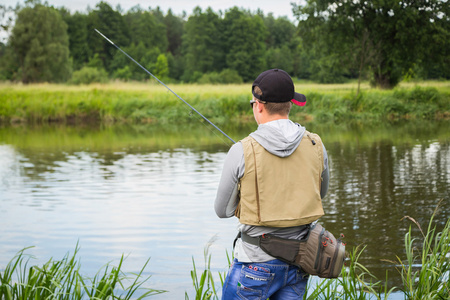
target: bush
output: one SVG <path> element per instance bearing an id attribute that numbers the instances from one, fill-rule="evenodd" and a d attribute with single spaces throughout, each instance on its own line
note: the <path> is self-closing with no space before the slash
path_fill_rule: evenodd
<path id="1" fill-rule="evenodd" d="M 219 73 L 215 72 L 208 73 L 204 74 L 199 78 L 197 82 L 201 84 L 228 84 L 237 83 L 235 84 L 243 83 L 243 79 L 242 78 L 238 73 L 237 71 L 230 69 L 225 69 Z"/>
<path id="2" fill-rule="evenodd" d="M 237 71 L 232 69 L 225 69 L 220 73 L 221 79 L 221 83 L 228 84 L 233 83 L 240 84 L 238 83 L 243 83 L 243 78 L 239 75 Z"/>
<path id="3" fill-rule="evenodd" d="M 114 78 L 120 79 L 126 81 L 130 80 L 130 79 L 132 76 L 133 75 L 131 70 L 129 66 L 125 66 L 125 67 L 118 69 L 114 72 Z"/>
<path id="4" fill-rule="evenodd" d="M 221 80 L 220 75 L 219 73 L 215 72 L 210 72 L 212 73 L 207 73 L 202 75 L 198 80 L 197 82 L 201 84 L 219 84 Z"/>
<path id="5" fill-rule="evenodd" d="M 74 72 L 72 78 L 71 83 L 76 84 L 88 84 L 96 82 L 103 83 L 107 82 L 108 80 L 108 76 L 107 72 L 103 69 L 99 69 L 91 67 L 83 67 L 83 68 L 79 70 Z"/>

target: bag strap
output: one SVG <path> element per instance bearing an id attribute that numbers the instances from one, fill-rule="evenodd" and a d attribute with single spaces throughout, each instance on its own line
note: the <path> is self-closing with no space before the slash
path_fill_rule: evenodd
<path id="1" fill-rule="evenodd" d="M 259 247 L 260 245 L 260 236 L 256 237 L 252 237 L 247 234 L 243 232 L 241 232 L 241 237 L 242 241 L 243 241 L 250 244 L 255 245 Z"/>
<path id="2" fill-rule="evenodd" d="M 261 243 L 261 239 L 263 236 L 252 237 L 247 234 L 244 232 L 239 232 L 234 243 L 236 242 L 237 238 L 241 238 L 244 242 L 260 247 Z M 306 226 L 304 227 L 309 229 L 309 231 L 305 239 L 303 240 L 307 240 L 311 231 L 312 227 L 311 224 L 308 224 L 303 226 Z"/>
<path id="3" fill-rule="evenodd" d="M 239 238 L 241 238 L 241 232 L 239 231 L 233 242 L 233 251 L 234 251 L 236 243 Z"/>

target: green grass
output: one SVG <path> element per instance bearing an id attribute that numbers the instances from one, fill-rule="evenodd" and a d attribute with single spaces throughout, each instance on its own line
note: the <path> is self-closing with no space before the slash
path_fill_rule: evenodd
<path id="1" fill-rule="evenodd" d="M 13 123 L 43 123 L 47 122 L 80 123 L 91 121 L 106 123 L 116 122 L 139 123 L 188 123 L 192 118 L 192 113 L 189 107 L 159 84 L 152 82 L 146 84 L 142 83 L 116 83 L 75 86 L 47 84 L 27 85 L 0 84 L 0 122 L 8 124 Z M 302 122 L 318 121 L 322 123 L 337 123 L 352 120 L 368 122 L 388 121 L 405 119 L 426 120 L 450 119 L 450 82 L 424 82 L 422 83 L 405 83 L 393 90 L 372 89 L 365 84 L 357 97 L 355 83 L 325 85 L 297 83 L 295 88 L 307 96 L 308 102 L 304 108 L 295 107 L 290 116 Z M 215 85 L 177 84 L 169 87 L 206 117 L 218 125 L 228 124 L 231 120 L 235 123 L 244 123 L 253 122 L 252 112 L 248 103 L 251 96 L 249 84 L 233 85 Z"/>
<path id="2" fill-rule="evenodd" d="M 421 249 L 414 246 L 416 239 L 411 236 L 411 228 L 405 236 L 406 259 L 397 258 L 400 267 L 398 268 L 404 285 L 402 290 L 408 299 L 450 299 L 450 220 L 447 221 L 447 225 L 442 232 L 437 232 L 431 221 L 428 226 L 426 233 L 423 232 L 419 224 L 412 219 L 418 226 L 422 234 Z M 414 267 L 418 265 L 422 266 L 420 268 Z"/>
<path id="3" fill-rule="evenodd" d="M 196 266 L 194 258 L 192 258 L 193 268 L 190 273 L 194 289 L 195 296 L 195 300 L 206 300 L 208 299 L 219 300 L 218 293 L 222 288 L 225 278 L 227 272 L 219 272 L 219 276 L 221 285 L 217 290 L 214 278 L 211 269 L 211 260 L 212 256 L 209 252 L 209 247 L 214 243 L 215 237 L 213 237 L 208 243 L 204 249 L 204 269 L 199 273 Z M 228 264 L 231 265 L 231 260 L 227 252 Z M 190 299 L 187 292 L 185 294 L 185 300 L 189 300 Z"/>
<path id="4" fill-rule="evenodd" d="M 150 279 L 150 276 L 146 277 L 142 275 L 149 261 L 146 262 L 141 270 L 138 274 L 126 274 L 121 270 L 124 259 L 123 255 L 119 262 L 118 266 L 107 265 L 96 274 L 94 278 L 90 278 L 83 276 L 80 272 L 80 264 L 76 258 L 78 250 L 78 245 L 71 257 L 68 253 L 62 260 L 55 260 L 51 259 L 41 266 L 28 266 L 32 257 L 24 253 L 28 248 L 22 250 L 9 262 L 4 270 L 0 270 L 0 299 L 8 300 L 29 299 L 55 299 L 66 300 L 91 299 L 142 299 L 147 297 L 165 292 L 166 291 L 144 288 L 141 286 Z M 140 297 L 136 297 L 136 292 L 140 292 Z"/>

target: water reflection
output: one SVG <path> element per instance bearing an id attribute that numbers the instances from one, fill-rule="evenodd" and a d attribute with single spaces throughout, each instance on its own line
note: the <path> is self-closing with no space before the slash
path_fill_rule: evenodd
<path id="1" fill-rule="evenodd" d="M 444 199 L 444 205 L 436 219 L 442 228 L 450 213 L 448 188 L 450 181 L 450 161 L 449 144 L 433 142 L 427 145 L 395 145 L 389 141 L 382 141 L 364 147 L 335 144 L 329 146 L 333 178 L 330 188 L 331 193 L 325 203 L 327 214 L 322 219 L 331 228 L 341 228 L 351 246 L 368 245 L 363 256 L 365 265 L 376 273 L 379 278 L 384 278 L 385 274 L 384 265 L 380 260 L 385 259 L 395 260 L 396 255 L 402 256 L 404 244 L 404 235 L 412 223 L 407 220 L 402 220 L 404 216 L 410 216 L 415 219 L 425 228 L 439 200 Z M 413 232 L 416 237 L 420 237 L 419 229 L 413 225 Z M 398 275 L 393 273 L 389 276 L 400 284 Z"/>
<path id="2" fill-rule="evenodd" d="M 181 299 L 185 290 L 191 290 L 190 273 L 192 255 L 200 268 L 203 262 L 203 248 L 213 236 L 219 235 L 212 247 L 213 271 L 226 270 L 226 249 L 230 251 L 237 223 L 235 219 L 221 220 L 214 215 L 213 203 L 223 161 L 229 145 L 216 135 L 193 128 L 174 129 L 149 127 L 130 127 L 118 126 L 92 129 L 78 127 L 0 128 L 0 270 L 21 248 L 33 245 L 32 254 L 45 261 L 50 257 L 61 258 L 80 241 L 82 268 L 92 276 L 105 262 L 117 260 L 122 253 L 129 254 L 125 267 L 125 271 L 138 271 L 147 259 L 151 257 L 148 273 L 154 274 L 148 286 L 172 291 L 157 299 Z M 380 262 L 380 258 L 394 260 L 396 255 L 402 256 L 404 235 L 411 223 L 401 218 L 408 215 L 414 218 L 425 228 L 438 200 L 444 199 L 444 204 L 436 220 L 441 227 L 450 214 L 448 187 L 450 182 L 450 142 L 447 124 L 423 125 L 417 130 L 410 126 L 380 129 L 367 128 L 315 127 L 309 128 L 321 134 L 329 152 L 332 178 L 328 196 L 324 201 L 326 214 L 321 221 L 334 233 L 344 233 L 349 246 L 368 245 L 360 261 L 380 278 L 384 278 L 386 267 L 390 270 L 391 284 L 398 284 L 399 278 L 390 264 Z M 246 135 L 253 128 L 226 132 L 237 139 Z M 413 225 L 413 232 L 418 236 L 418 229 Z"/>
<path id="3" fill-rule="evenodd" d="M 179 299 L 190 286 L 190 271 L 192 254 L 201 263 L 203 247 L 213 235 L 219 233 L 223 239 L 215 244 L 222 269 L 226 265 L 225 250 L 234 234 L 234 225 L 225 226 L 230 229 L 229 235 L 222 233 L 224 223 L 217 222 L 212 209 L 212 203 L 218 179 L 223 153 L 194 152 L 188 149 L 177 149 L 147 153 L 67 152 L 60 156 L 56 154 L 43 163 L 39 155 L 30 152 L 30 157 L 15 150 L 10 145 L 1 145 L 0 154 L 10 153 L 9 159 L 2 155 L 2 170 L 16 170 L 13 177 L 20 178 L 13 183 L 0 184 L 0 227 L 2 231 L 0 242 L 4 246 L 0 248 L 1 266 L 13 257 L 15 252 L 25 246 L 36 245 L 31 253 L 44 260 L 51 256 L 60 258 L 79 241 L 81 246 L 80 256 L 86 272 L 92 275 L 106 262 L 118 259 L 122 253 L 129 254 L 127 270 L 137 272 L 148 257 L 152 257 L 149 270 L 154 276 L 149 284 L 160 289 L 167 289 L 176 295 L 171 299 Z M 17 157 L 26 157 L 35 167 L 25 169 Z M 2 182 L 11 176 L 11 171 L 1 172 Z M 105 159 L 113 154 L 117 159 Z"/>

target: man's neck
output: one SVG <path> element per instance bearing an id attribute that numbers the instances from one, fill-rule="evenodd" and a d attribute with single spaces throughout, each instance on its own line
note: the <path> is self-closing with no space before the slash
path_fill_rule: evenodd
<path id="1" fill-rule="evenodd" d="M 260 124 L 264 124 L 273 121 L 284 119 L 288 119 L 288 116 L 279 115 L 279 114 L 270 115 L 266 114 L 261 117 L 259 125 Z"/>

